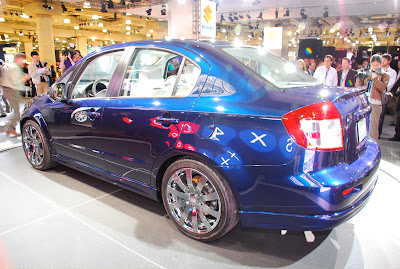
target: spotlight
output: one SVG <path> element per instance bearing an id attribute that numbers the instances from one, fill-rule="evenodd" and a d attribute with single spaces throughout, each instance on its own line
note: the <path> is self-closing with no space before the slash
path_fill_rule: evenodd
<path id="1" fill-rule="evenodd" d="M 255 29 L 259 29 L 259 22 L 257 22 L 255 28 Z"/>
<path id="2" fill-rule="evenodd" d="M 301 14 L 302 20 L 306 20 L 308 16 L 305 14 L 305 9 L 303 9 L 305 8 L 301 9 L 300 16 Z"/>
<path id="3" fill-rule="evenodd" d="M 166 7 L 167 6 L 163 5 L 162 4 L 161 15 L 166 15 Z"/>
<path id="4" fill-rule="evenodd" d="M 150 8 L 146 10 L 147 15 L 150 16 L 152 11 L 152 10 L 151 6 Z"/>
<path id="5" fill-rule="evenodd" d="M 52 6 L 48 5 L 47 6 L 47 2 L 49 1 L 45 0 L 44 3 L 43 7 L 48 10 L 52 10 L 54 8 Z M 12 15 L 11 12 L 10 14 Z"/>
<path id="6" fill-rule="evenodd" d="M 237 21 L 238 19 L 237 13 L 234 13 L 234 15 L 233 19 Z"/>
<path id="7" fill-rule="evenodd" d="M 112 0 L 109 0 L 107 6 L 108 4 L 108 8 L 110 9 L 114 8 L 114 5 Z"/>
<path id="8" fill-rule="evenodd" d="M 105 3 L 104 2 L 100 5 L 102 5 L 101 10 L 102 13 L 107 13 L 107 11 Z"/>
<path id="9" fill-rule="evenodd" d="M 392 33 L 389 32 L 389 28 L 386 28 L 386 36 L 388 36 Z"/>
<path id="10" fill-rule="evenodd" d="M 75 10 L 80 12 L 84 10 L 80 8 L 76 8 Z"/>
<path id="11" fill-rule="evenodd" d="M 63 3 L 61 3 L 62 11 L 64 12 L 68 11 L 66 7 Z"/>
<path id="12" fill-rule="evenodd" d="M 239 15 L 239 17 L 242 21 L 244 18 L 244 16 L 243 15 Z"/>
<path id="13" fill-rule="evenodd" d="M 252 30 L 254 28 L 250 23 L 248 24 L 249 30 Z"/>
<path id="14" fill-rule="evenodd" d="M 261 3 L 261 1 L 259 0 L 254 0 L 253 3 L 253 5 L 257 5 Z"/>
<path id="15" fill-rule="evenodd" d="M 280 27 L 282 24 L 280 20 L 279 20 L 275 23 L 275 27 Z"/>
<path id="16" fill-rule="evenodd" d="M 277 20 L 278 16 L 278 9 L 276 9 L 275 13 L 275 17 Z"/>
<path id="17" fill-rule="evenodd" d="M 362 34 L 362 30 L 361 29 L 359 35 L 361 38 Z"/>
<path id="18" fill-rule="evenodd" d="M 117 14 L 118 13 L 114 12 L 114 21 L 117 21 Z"/>
<path id="19" fill-rule="evenodd" d="M 249 19 L 250 21 L 251 17 L 249 14 L 248 14 L 246 15 L 247 19 Z"/>
<path id="20" fill-rule="evenodd" d="M 287 9 L 285 15 L 284 13 L 284 17 L 289 17 L 290 15 L 289 9 Z"/>
<path id="21" fill-rule="evenodd" d="M 263 16 L 262 10 L 259 14 L 260 15 L 256 18 L 259 19 L 263 20 L 262 16 Z"/>
<path id="22" fill-rule="evenodd" d="M 324 10 L 323 17 L 325 18 L 329 17 L 328 9 L 327 6 Z"/>
<path id="23" fill-rule="evenodd" d="M 220 22 L 226 21 L 223 15 L 221 14 Z"/>
<path id="24" fill-rule="evenodd" d="M 235 21 L 234 20 L 231 13 L 230 13 L 228 17 L 228 18 L 230 21 L 231 22 Z"/>

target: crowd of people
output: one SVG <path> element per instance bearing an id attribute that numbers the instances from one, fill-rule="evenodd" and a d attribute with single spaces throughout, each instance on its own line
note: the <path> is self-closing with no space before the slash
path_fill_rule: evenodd
<path id="1" fill-rule="evenodd" d="M 297 64 L 298 68 L 309 74 L 325 85 L 330 86 L 350 87 L 363 86 L 367 87 L 367 95 L 372 108 L 370 119 L 370 137 L 377 140 L 381 137 L 384 119 L 390 102 L 395 106 L 394 122 L 390 125 L 395 125 L 395 135 L 389 140 L 396 141 L 400 141 L 400 101 L 398 96 L 400 95 L 400 59 L 397 63 L 398 72 L 389 66 L 392 61 L 392 56 L 387 53 L 382 55 L 376 54 L 369 59 L 363 59 L 358 71 L 351 68 L 352 60 L 346 57 L 342 58 L 341 61 L 336 63 L 336 69 L 332 65 L 335 59 L 330 55 L 326 55 L 322 63 L 318 64 L 315 59 L 298 59 Z M 394 97 L 394 102 L 389 101 Z"/>
<path id="2" fill-rule="evenodd" d="M 0 61 L 0 84 L 2 92 L 0 102 L 0 117 L 6 117 L 7 113 L 14 112 L 14 115 L 11 117 L 7 127 L 6 134 L 8 136 L 13 136 L 17 137 L 21 135 L 16 130 L 16 126 L 18 123 L 20 116 L 19 106 L 20 100 L 20 93 L 24 93 L 25 96 L 30 97 L 38 96 L 48 91 L 51 84 L 55 82 L 58 76 L 56 71 L 54 65 L 48 67 L 46 62 L 40 60 L 39 53 L 36 51 L 32 51 L 31 54 L 32 60 L 28 65 L 26 62 L 26 55 L 21 53 L 16 54 L 13 62 L 5 64 L 4 61 Z M 67 50 L 60 58 L 59 70 L 61 74 L 67 70 L 83 57 L 82 56 L 79 50 Z"/>

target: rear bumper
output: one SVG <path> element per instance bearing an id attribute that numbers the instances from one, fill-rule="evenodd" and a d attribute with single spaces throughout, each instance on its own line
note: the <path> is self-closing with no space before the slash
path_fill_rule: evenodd
<path id="1" fill-rule="evenodd" d="M 306 175 L 315 182 L 323 182 L 323 187 L 300 186 L 296 186 L 296 192 L 301 193 L 302 197 L 316 205 L 314 215 L 311 211 L 306 214 L 297 214 L 297 212 L 277 212 L 250 210 L 240 210 L 240 217 L 242 226 L 247 227 L 269 228 L 274 229 L 297 230 L 327 230 L 335 227 L 346 221 L 358 213 L 366 204 L 374 189 L 377 182 L 380 157 L 380 151 L 379 147 L 375 141 L 369 139 L 369 144 L 367 149 L 359 159 L 351 164 L 341 163 L 334 167 Z M 301 183 L 300 180 L 305 175 L 301 174 L 291 177 L 293 182 Z M 343 197 L 343 191 L 355 186 L 355 191 Z M 295 211 L 302 212 L 301 207 Z"/>

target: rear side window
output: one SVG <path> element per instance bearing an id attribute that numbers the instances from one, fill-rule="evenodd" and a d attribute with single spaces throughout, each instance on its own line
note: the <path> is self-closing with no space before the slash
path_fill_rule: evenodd
<path id="1" fill-rule="evenodd" d="M 119 96 L 148 98 L 157 97 L 184 97 L 190 94 L 200 74 L 200 68 L 195 65 L 185 58 L 172 52 L 150 49 L 143 49 L 138 51 L 127 68 L 119 94 Z"/>

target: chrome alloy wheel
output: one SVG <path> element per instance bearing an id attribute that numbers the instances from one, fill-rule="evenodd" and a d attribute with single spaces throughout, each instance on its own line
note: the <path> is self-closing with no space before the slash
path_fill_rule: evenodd
<path id="1" fill-rule="evenodd" d="M 33 126 L 29 125 L 24 128 L 23 133 L 23 144 L 25 153 L 28 159 L 31 163 L 31 164 L 35 166 L 39 166 L 43 163 L 44 157 L 44 142 L 39 134 L 38 130 Z"/>
<path id="2" fill-rule="evenodd" d="M 206 176 L 197 170 L 190 168 L 182 168 L 173 173 L 169 179 L 166 192 L 167 194 L 168 208 L 180 226 L 192 233 L 198 234 L 211 232 L 217 225 L 221 217 L 221 201 L 216 188 Z"/>

